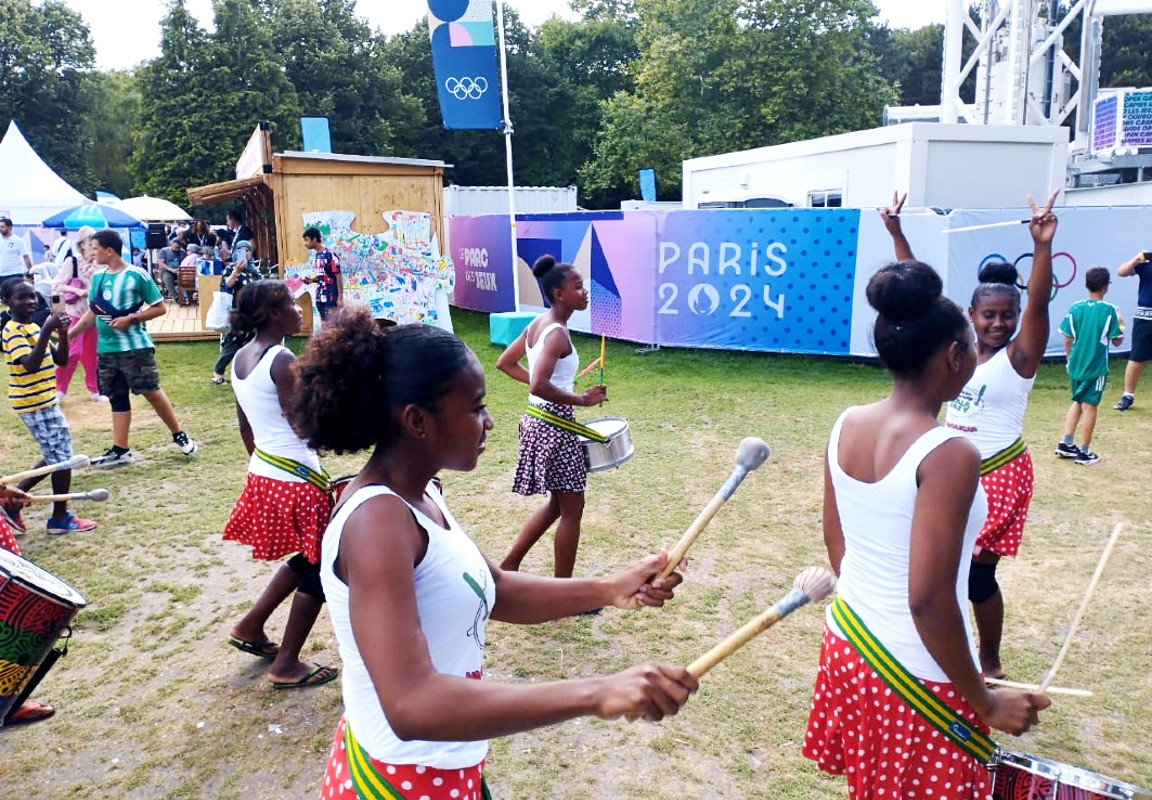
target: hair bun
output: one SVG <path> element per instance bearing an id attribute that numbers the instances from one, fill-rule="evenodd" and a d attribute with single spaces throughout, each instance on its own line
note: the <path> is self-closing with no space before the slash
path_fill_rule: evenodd
<path id="1" fill-rule="evenodd" d="M 941 278 L 930 266 L 915 261 L 904 261 L 887 265 L 877 272 L 869 282 L 866 292 L 869 303 L 881 315 L 894 323 L 898 323 L 922 317 L 930 311 L 935 300 L 941 296 L 943 287 Z"/>
<path id="2" fill-rule="evenodd" d="M 1019 276 L 1014 265 L 1000 261 L 998 262 L 990 262 L 979 268 L 978 279 L 980 283 L 996 284 L 1017 285 Z"/>
<path id="3" fill-rule="evenodd" d="M 532 272 L 535 277 L 540 278 L 556 265 L 556 259 L 551 255 L 543 255 L 536 260 L 532 268 Z"/>

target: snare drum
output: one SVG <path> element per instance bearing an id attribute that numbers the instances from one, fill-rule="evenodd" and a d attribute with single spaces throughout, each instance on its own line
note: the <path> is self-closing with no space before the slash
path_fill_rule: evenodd
<path id="1" fill-rule="evenodd" d="M 1033 756 L 999 749 L 994 759 L 994 777 L 993 800 L 1152 800 L 1152 792 L 1084 770 Z"/>
<path id="2" fill-rule="evenodd" d="M 579 437 L 584 453 L 587 472 L 592 473 L 618 467 L 632 458 L 634 451 L 627 420 L 620 418 L 609 417 L 589 421 L 586 426 L 607 437 L 607 441 L 602 443 Z"/>
<path id="3" fill-rule="evenodd" d="M 22 690 L 36 677 L 36 673 L 76 614 L 88 602 L 73 587 L 29 561 L 12 553 L 0 550 L 0 722 L 21 696 Z"/>

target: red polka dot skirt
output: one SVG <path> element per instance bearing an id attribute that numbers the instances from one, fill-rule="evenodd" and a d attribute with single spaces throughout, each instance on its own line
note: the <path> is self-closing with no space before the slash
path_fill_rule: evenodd
<path id="1" fill-rule="evenodd" d="M 392 765 L 371 758 L 373 766 L 405 800 L 482 800 L 481 786 L 484 762 L 469 768 L 446 770 L 416 765 Z M 344 740 L 345 721 L 343 717 L 336 729 L 332 748 L 320 789 L 319 800 L 359 800 L 349 775 Z"/>
<path id="2" fill-rule="evenodd" d="M 233 508 L 224 530 L 223 540 L 239 542 L 252 548 L 253 559 L 276 561 L 297 553 L 303 554 L 312 564 L 319 563 L 320 543 L 329 520 L 332 505 L 329 494 L 307 482 L 282 481 L 248 473 L 243 492 Z"/>
<path id="3" fill-rule="evenodd" d="M 1025 451 L 1021 455 L 999 468 L 981 477 L 981 483 L 987 496 L 988 504 L 987 519 L 976 541 L 976 553 L 986 549 L 1005 557 L 1015 557 L 1019 549 L 1033 491 L 1034 479 L 1033 464 L 1029 452 Z"/>
<path id="4" fill-rule="evenodd" d="M 825 773 L 846 776 L 849 795 L 854 800 L 929 798 L 933 800 L 988 800 L 990 793 L 990 773 L 974 758 L 958 748 L 898 697 L 857 653 L 852 645 L 825 627 L 811 713 L 803 745 L 803 756 L 816 762 Z M 951 684 L 921 681 L 931 691 L 981 731 L 989 730 Z"/>
<path id="5" fill-rule="evenodd" d="M 20 550 L 16 540 L 6 520 L 0 517 L 0 548 L 18 555 L 20 554 Z"/>

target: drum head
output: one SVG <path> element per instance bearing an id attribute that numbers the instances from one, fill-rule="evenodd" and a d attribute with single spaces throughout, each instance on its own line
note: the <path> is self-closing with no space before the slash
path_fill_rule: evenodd
<path id="1" fill-rule="evenodd" d="M 586 426 L 609 438 L 620 431 L 628 428 L 628 424 L 627 420 L 622 418 L 609 417 L 592 420 L 586 423 Z"/>
<path id="2" fill-rule="evenodd" d="M 65 604 L 79 609 L 87 605 L 86 599 L 72 586 L 32 562 L 6 550 L 0 549 L 0 580 L 13 579 L 40 593 L 54 598 Z"/>
<path id="3" fill-rule="evenodd" d="M 1047 779 L 1061 786 L 1074 788 L 1089 793 L 1092 798 L 1106 798 L 1110 800 L 1152 800 L 1152 793 L 1145 789 L 1079 768 L 1031 755 L 1002 750 L 998 754 L 998 760 L 1001 765 L 1007 765 Z"/>

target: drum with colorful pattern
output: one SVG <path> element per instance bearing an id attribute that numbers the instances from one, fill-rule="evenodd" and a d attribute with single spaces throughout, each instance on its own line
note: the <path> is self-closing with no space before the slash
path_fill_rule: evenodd
<path id="1" fill-rule="evenodd" d="M 0 550 L 0 723 L 19 698 L 76 614 L 88 602 L 76 589 L 28 560 L 9 552 Z"/>
<path id="2" fill-rule="evenodd" d="M 1081 769 L 1034 756 L 999 749 L 994 759 L 995 771 L 992 800 L 1152 800 L 1152 792 Z"/>

